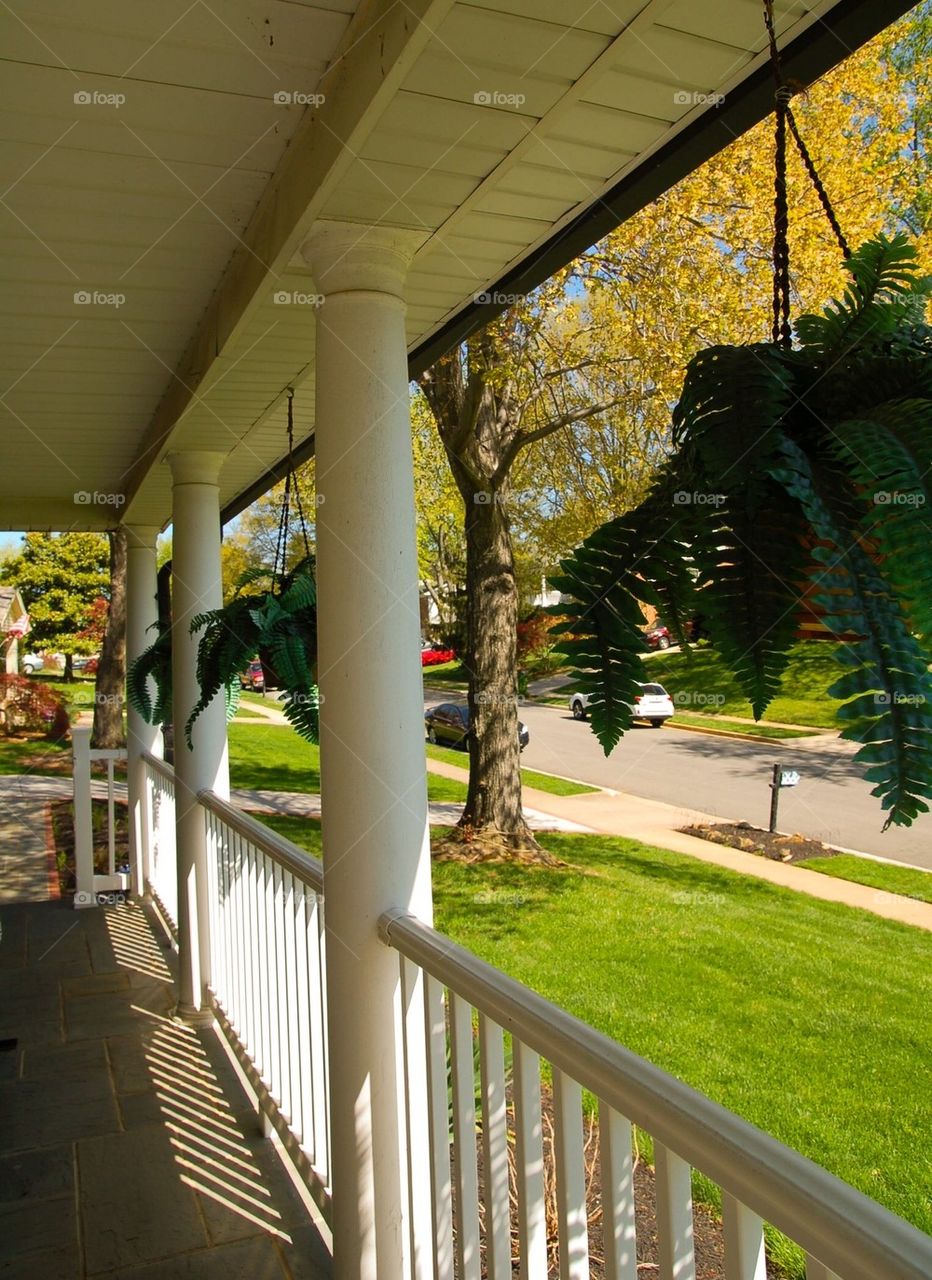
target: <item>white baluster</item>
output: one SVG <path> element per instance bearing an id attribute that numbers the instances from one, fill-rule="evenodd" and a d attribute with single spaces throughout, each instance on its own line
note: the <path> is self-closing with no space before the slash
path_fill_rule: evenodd
<path id="1" fill-rule="evenodd" d="M 458 1280 L 481 1280 L 480 1256 L 478 1188 L 476 1153 L 476 1120 L 472 1020 L 472 1007 L 458 995 L 451 993 L 451 1040 L 455 1189 L 457 1226 L 456 1246 Z"/>
<path id="2" fill-rule="evenodd" d="M 404 1078 L 399 1104 L 405 1111 L 409 1140 L 407 1149 L 409 1153 L 407 1188 L 410 1211 L 410 1255 L 413 1276 L 427 1278 L 434 1274 L 434 1253 L 428 1072 L 425 1048 L 425 1010 L 424 973 L 413 961 L 399 956 L 402 981 L 402 1038 Z"/>
<path id="3" fill-rule="evenodd" d="M 588 1227 L 585 1188 L 581 1086 L 561 1071 L 553 1068 L 553 1083 L 555 1140 L 556 1196 L 557 1200 L 561 1280 L 588 1280 Z"/>
<path id="4" fill-rule="evenodd" d="M 425 1021 L 427 1040 L 428 1099 L 430 1118 L 431 1181 L 434 1222 L 434 1280 L 454 1280 L 454 1265 L 452 1219 L 452 1191 L 450 1133 L 450 1116 L 446 1054 L 447 1042 L 444 989 L 438 979 L 428 976 L 426 980 Z"/>
<path id="5" fill-rule="evenodd" d="M 633 1171 L 632 1127 L 630 1122 L 607 1104 L 599 1100 L 600 1155 L 600 1177 L 602 1194 L 605 1271 L 606 1280 L 637 1280 L 636 1234 Z"/>
<path id="6" fill-rule="evenodd" d="M 543 1160 L 540 1061 L 538 1055 L 517 1038 L 513 1036 L 513 1070 L 515 1117 L 515 1155 L 517 1175 L 518 1221 L 521 1280 L 547 1280 L 547 1238 Z"/>
<path id="7" fill-rule="evenodd" d="M 723 1192 L 723 1222 L 725 1249 L 725 1280 L 767 1280 L 763 1228 L 763 1223 L 760 1217 L 731 1195 Z"/>
<path id="8" fill-rule="evenodd" d="M 490 1280 L 511 1280 L 510 1216 L 507 1126 L 503 1036 L 502 1029 L 480 1012 L 479 1020 L 480 1074 L 482 1094 L 482 1133 L 486 1238 L 486 1265 Z"/>
<path id="9" fill-rule="evenodd" d="M 690 1166 L 679 1157 L 655 1141 L 655 1159 L 659 1272 L 660 1280 L 695 1280 L 695 1267 L 693 1243 L 693 1222 Z"/>

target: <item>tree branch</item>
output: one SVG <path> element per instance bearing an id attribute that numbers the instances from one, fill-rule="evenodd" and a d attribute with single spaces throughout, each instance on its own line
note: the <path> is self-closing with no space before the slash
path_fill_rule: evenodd
<path id="1" fill-rule="evenodd" d="M 624 402 L 621 398 L 617 398 L 581 410 L 564 413 L 537 428 L 527 431 L 518 432 L 505 450 L 501 461 L 490 481 L 493 489 L 502 484 L 519 452 L 528 445 L 574 423 L 587 420 Z"/>

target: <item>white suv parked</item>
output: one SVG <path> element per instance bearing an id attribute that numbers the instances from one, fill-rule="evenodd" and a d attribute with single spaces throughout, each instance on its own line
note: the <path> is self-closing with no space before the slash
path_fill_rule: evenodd
<path id="1" fill-rule="evenodd" d="M 646 683 L 638 686 L 641 691 L 631 708 L 634 719 L 648 721 L 653 728 L 661 728 L 665 720 L 674 716 L 673 702 L 662 685 L 655 683 Z M 575 719 L 584 721 L 587 717 L 590 695 L 577 692 L 570 696 L 569 707 Z"/>

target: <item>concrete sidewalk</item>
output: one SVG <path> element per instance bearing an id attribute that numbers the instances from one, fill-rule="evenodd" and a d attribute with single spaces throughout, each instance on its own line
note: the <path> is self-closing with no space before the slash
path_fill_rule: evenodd
<path id="1" fill-rule="evenodd" d="M 321 818 L 320 796 L 312 793 L 298 793 L 239 789 L 230 793 L 232 802 L 247 812 Z M 592 833 L 593 829 L 568 818 L 531 808 L 525 808 L 525 816 L 530 827 L 535 830 L 556 830 L 564 832 Z M 456 825 L 464 808 L 461 803 L 429 802 L 429 818 L 431 825 L 444 826 Z"/>
<path id="2" fill-rule="evenodd" d="M 575 796 L 560 796 L 524 787 L 525 812 L 531 829 L 622 836 L 676 852 L 818 898 L 866 910 L 885 918 L 932 931 L 932 904 L 926 903 L 711 843 L 682 833 L 678 828 L 703 822 L 735 821 L 731 817 L 678 807 L 630 795 L 597 791 Z M 45 830 L 47 801 L 72 797 L 71 779 L 28 775 L 0 775 L 0 815 L 4 827 L 2 873 L 8 901 L 44 901 L 49 897 Z M 314 817 L 320 817 L 320 796 L 304 793 L 237 790 L 232 793 L 232 802 L 248 811 Z M 432 825 L 453 825 L 462 813 L 460 804 L 430 803 L 430 818 Z M 457 781 L 468 782 L 468 771 L 441 761 L 427 760 L 429 771 Z M 106 796 L 106 784 L 95 780 L 92 785 L 95 798 Z M 116 798 L 125 800 L 125 784 L 117 783 Z"/>
<path id="3" fill-rule="evenodd" d="M 525 786 L 523 793 L 526 811 L 547 814 L 603 835 L 621 836 L 676 852 L 818 898 L 866 910 L 885 918 L 932 931 L 932 904 L 920 901 L 722 846 L 681 833 L 679 828 L 701 822 L 728 822 L 736 819 L 695 811 L 631 795 L 598 791 L 575 796 L 557 796 Z M 443 762 L 428 760 L 428 769 L 451 779 L 468 780 L 467 771 Z"/>

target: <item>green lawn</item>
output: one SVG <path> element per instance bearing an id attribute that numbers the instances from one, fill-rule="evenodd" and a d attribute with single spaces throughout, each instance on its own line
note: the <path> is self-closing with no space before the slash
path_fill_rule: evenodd
<path id="1" fill-rule="evenodd" d="M 739 734 L 763 737 L 773 740 L 793 739 L 811 736 L 808 730 L 788 729 L 762 722 L 751 723 L 731 720 L 723 717 L 683 712 L 677 709 L 674 719 L 669 722 L 672 727 L 693 727 L 717 729 Z"/>
<path id="2" fill-rule="evenodd" d="M 821 1164 L 926 1231 L 932 1230 L 932 1174 L 925 1154 L 932 1113 L 926 1073 L 932 1056 L 932 1024 L 927 1014 L 932 990 L 932 935 L 872 915 L 805 896 L 676 854 L 622 839 L 546 834 L 540 841 L 576 868 L 566 872 L 444 862 L 433 865 L 436 926 L 471 950 Z M 318 824 L 274 817 L 269 825 L 320 856 Z M 790 1274 L 802 1275 L 798 1253 L 780 1252 Z"/>
<path id="3" fill-rule="evenodd" d="M 320 790 L 319 747 L 304 740 L 290 727 L 268 724 L 234 724 L 228 725 L 231 785 L 236 788 L 316 793 Z M 466 785 L 461 782 L 428 774 L 428 797 L 430 801 L 460 803 L 466 799 Z"/>
<path id="4" fill-rule="evenodd" d="M 882 863 L 854 855 L 841 855 L 836 857 L 802 860 L 794 864 L 821 873 L 876 888 L 881 891 L 932 903 L 932 872 Z"/>
<path id="5" fill-rule="evenodd" d="M 464 665 L 459 660 L 422 668 L 423 680 L 425 686 L 449 687 L 462 690 L 466 689 L 468 682 L 468 672 Z"/>
<path id="6" fill-rule="evenodd" d="M 650 679 L 660 681 L 675 700 L 677 694 L 693 698 L 693 703 L 677 703 L 678 712 L 689 710 L 722 715 L 752 716 L 752 709 L 713 648 L 703 644 L 692 649 L 691 654 L 662 652 L 650 657 L 646 664 Z M 834 716 L 838 703 L 826 696 L 826 689 L 840 677 L 844 669 L 834 658 L 838 645 L 830 640 L 795 644 L 782 683 L 782 691 L 767 708 L 767 718 L 774 721 L 827 728 L 838 728 Z M 718 705 L 695 700 L 717 696 L 723 699 Z"/>
<path id="7" fill-rule="evenodd" d="M 48 673 L 38 673 L 28 678 L 47 687 L 63 697 L 72 719 L 81 711 L 94 711 L 95 680 L 93 676 L 82 677 L 78 675 L 71 681 L 66 682 L 61 676 Z"/>
<path id="8" fill-rule="evenodd" d="M 41 739 L 11 740 L 0 737 L 0 774 L 18 774 L 27 773 L 60 776 L 69 771 L 62 766 L 71 759 L 70 740 L 63 745 L 59 743 Z"/>
<path id="9" fill-rule="evenodd" d="M 262 693 L 251 690 L 242 689 L 240 693 L 240 697 L 241 703 L 252 702 L 274 707 L 280 707 L 280 704 L 272 696 L 267 697 Z"/>
<path id="10" fill-rule="evenodd" d="M 552 775 L 528 769 L 522 769 L 521 773 L 523 785 L 556 795 L 567 796 L 596 792 L 598 788 L 574 782 Z M 469 765 L 467 753 L 460 750 L 427 744 L 427 758 L 443 762 L 468 770 Z"/>

